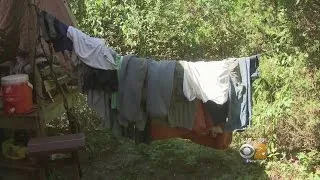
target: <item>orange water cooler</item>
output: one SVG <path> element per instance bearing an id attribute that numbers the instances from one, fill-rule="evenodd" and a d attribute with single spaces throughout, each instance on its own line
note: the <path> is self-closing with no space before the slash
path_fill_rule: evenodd
<path id="1" fill-rule="evenodd" d="M 32 111 L 33 102 L 32 101 L 32 86 L 29 82 L 29 78 L 27 74 L 15 74 L 17 75 L 13 75 L 2 77 L 1 80 L 2 98 L 4 110 L 6 114 L 21 114 L 28 113 Z"/>

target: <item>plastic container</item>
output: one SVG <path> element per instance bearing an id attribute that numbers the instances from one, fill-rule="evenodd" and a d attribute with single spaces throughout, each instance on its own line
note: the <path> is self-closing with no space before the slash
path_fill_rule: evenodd
<path id="1" fill-rule="evenodd" d="M 267 158 L 267 147 L 266 140 L 264 139 L 260 139 L 259 142 L 258 142 L 254 144 L 255 152 L 254 159 L 259 160 L 263 160 Z"/>
<path id="2" fill-rule="evenodd" d="M 32 110 L 33 103 L 32 102 L 32 86 L 29 82 L 29 78 L 27 74 L 16 74 L 18 75 L 13 75 L 2 77 L 1 80 L 2 96 L 4 109 L 5 113 L 10 114 L 22 114 L 31 112 Z"/>

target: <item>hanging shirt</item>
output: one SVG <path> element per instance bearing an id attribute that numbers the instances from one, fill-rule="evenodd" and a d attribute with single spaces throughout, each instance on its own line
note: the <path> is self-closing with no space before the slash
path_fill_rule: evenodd
<path id="1" fill-rule="evenodd" d="M 55 38 L 52 40 L 53 44 L 53 48 L 54 48 L 56 52 L 62 52 L 65 50 L 67 50 L 71 52 L 73 49 L 73 44 L 72 40 L 67 37 L 67 30 L 69 26 L 68 26 L 65 24 L 56 19 L 54 21 L 54 26 L 56 30 L 57 34 L 56 38 Z"/>
<path id="2" fill-rule="evenodd" d="M 191 101 L 197 98 L 201 100 L 205 103 L 209 100 L 221 105 L 227 101 L 228 97 L 228 91 L 229 79 L 228 66 L 227 61 L 219 61 L 203 62 L 205 61 L 193 62 L 181 61 L 181 63 L 184 68 L 184 75 L 183 90 L 184 94 L 189 101 Z"/>
<path id="3" fill-rule="evenodd" d="M 71 26 L 69 26 L 67 34 L 68 38 L 70 38 L 73 42 L 74 51 L 82 62 L 94 68 L 108 70 L 114 70 L 116 69 L 116 65 L 114 59 L 116 55 L 115 51 L 105 46 L 105 42 L 103 39 L 91 37 L 85 34 L 79 30 Z"/>
<path id="4" fill-rule="evenodd" d="M 38 16 L 39 24 L 41 28 L 41 34 L 44 40 L 48 42 L 52 42 L 55 52 L 62 52 L 65 50 L 72 51 L 73 49 L 73 42 L 67 36 L 67 30 L 69 26 L 61 22 L 52 15 L 45 11 L 41 11 Z"/>

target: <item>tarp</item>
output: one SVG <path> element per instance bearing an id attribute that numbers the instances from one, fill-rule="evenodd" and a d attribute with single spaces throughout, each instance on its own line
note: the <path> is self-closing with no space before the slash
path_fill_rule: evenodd
<path id="1" fill-rule="evenodd" d="M 193 142 L 202 145 L 216 149 L 227 149 L 231 143 L 232 141 L 232 132 L 226 132 L 220 133 L 215 137 L 213 137 L 209 135 L 200 135 L 193 131 L 187 129 L 181 128 L 173 128 L 169 127 L 165 124 L 158 121 L 152 121 L 151 126 L 151 137 L 155 140 L 162 140 L 174 138 L 179 138 L 191 140 Z"/>
<path id="2" fill-rule="evenodd" d="M 0 0 L 0 63 L 11 59 L 17 54 L 19 45 L 20 43 L 20 34 L 22 27 L 22 22 L 26 13 L 26 9 L 28 2 L 27 0 L 20 0 L 22 1 L 14 0 Z"/>
<path id="3" fill-rule="evenodd" d="M 33 23 L 36 17 L 31 12 L 31 8 L 35 8 L 30 5 L 31 0 L 0 0 L 0 63 L 7 61 L 15 61 L 16 56 L 19 51 L 25 52 L 27 53 L 33 50 L 36 47 L 30 47 L 30 42 L 34 41 L 37 36 L 35 35 L 31 37 L 30 35 L 30 31 L 36 32 L 35 29 L 37 28 L 34 23 Z M 66 0 L 35 0 L 34 3 L 40 10 L 44 10 L 48 12 L 65 24 L 75 26 L 75 23 L 69 8 Z M 57 56 L 60 63 L 65 67 L 67 64 L 60 52 L 55 54 Z M 42 47 L 38 45 L 37 49 L 39 50 Z"/>

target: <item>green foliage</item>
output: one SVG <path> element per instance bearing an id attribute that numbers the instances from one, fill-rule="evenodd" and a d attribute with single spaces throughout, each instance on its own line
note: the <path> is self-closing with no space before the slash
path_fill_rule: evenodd
<path id="1" fill-rule="evenodd" d="M 297 159 L 292 162 L 285 159 L 283 159 L 280 161 L 274 161 L 270 162 L 266 165 L 266 169 L 268 173 L 269 177 L 277 179 L 308 179 L 312 180 L 320 178 L 320 171 L 319 167 L 320 161 L 320 156 L 319 152 L 315 151 L 312 151 L 307 153 L 303 152 L 298 153 L 297 158 Z"/>
<path id="2" fill-rule="evenodd" d="M 116 141 L 109 138 L 112 135 L 108 132 L 99 131 L 95 132 L 87 132 L 89 143 L 94 136 L 95 142 L 99 142 L 96 149 L 99 156 L 95 156 L 88 162 L 83 164 L 84 179 L 101 179 L 105 178 L 112 179 L 184 179 L 259 179 L 263 180 L 266 179 L 311 179 L 316 179 L 320 177 L 320 154 L 316 151 L 298 154 L 295 163 L 285 158 L 274 160 L 269 159 L 261 163 L 243 164 L 243 160 L 239 154 L 237 149 L 231 148 L 225 151 L 216 150 L 195 144 L 189 141 L 180 139 L 174 139 L 162 141 L 156 141 L 149 145 L 141 144 L 137 145 L 130 141 L 123 139 Z M 112 151 L 105 151 L 100 147 L 108 148 L 112 148 Z M 91 152 L 85 151 L 91 154 Z"/>
<path id="3" fill-rule="evenodd" d="M 85 132 L 99 130 L 102 128 L 101 122 L 99 117 L 96 112 L 92 109 L 88 107 L 87 100 L 85 96 L 81 94 L 78 94 L 76 98 L 74 99 L 72 103 L 76 104 L 75 108 L 74 108 L 70 110 L 73 117 L 79 122 L 80 128 L 83 132 Z M 62 116 L 52 121 L 48 124 L 47 123 L 47 127 L 49 127 L 49 132 L 53 135 L 57 134 L 58 133 L 67 132 L 69 127 L 68 122 L 67 114 L 65 112 Z M 51 133 L 50 130 L 54 130 Z"/>
<path id="4" fill-rule="evenodd" d="M 308 172 L 316 171 L 316 168 L 320 168 L 320 152 L 316 151 L 311 151 L 307 153 L 303 152 L 300 152 L 297 157 L 299 159 L 302 166 L 301 169 L 303 171 L 310 171 Z"/>
<path id="5" fill-rule="evenodd" d="M 274 1 L 251 0 L 223 1 L 195 0 L 188 1 L 174 0 L 169 1 L 151 0 L 136 1 L 132 0 L 84 0 L 78 1 L 72 0 L 71 5 L 81 29 L 94 36 L 106 39 L 110 46 L 116 49 L 121 54 L 135 53 L 141 56 L 163 59 L 185 59 L 195 61 L 201 59 L 219 60 L 228 57 L 237 57 L 246 56 L 262 52 L 261 69 L 261 78 L 256 81 L 254 87 L 254 108 L 253 127 L 238 137 L 267 137 L 269 141 L 270 152 L 302 150 L 315 150 L 320 148 L 320 90 L 319 53 L 320 39 L 319 18 L 320 6 L 318 2 L 303 0 L 292 1 L 288 0 Z"/>

